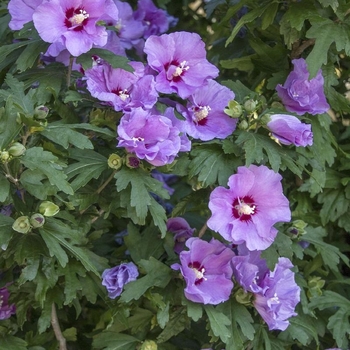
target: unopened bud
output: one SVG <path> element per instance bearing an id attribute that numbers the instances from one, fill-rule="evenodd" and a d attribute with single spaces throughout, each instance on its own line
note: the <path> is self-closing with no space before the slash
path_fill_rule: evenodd
<path id="1" fill-rule="evenodd" d="M 7 163 L 5 162 L 9 161 L 10 157 L 10 155 L 8 151 L 4 151 L 0 152 L 0 159 L 3 163 Z"/>
<path id="2" fill-rule="evenodd" d="M 235 294 L 236 295 L 234 295 L 237 302 L 244 305 L 248 305 L 251 304 L 252 294 L 250 293 L 245 292 L 242 288 L 239 288 Z"/>
<path id="3" fill-rule="evenodd" d="M 271 114 L 264 114 L 260 119 L 260 123 L 263 125 L 267 125 L 268 121 L 269 123 L 271 119 Z"/>
<path id="4" fill-rule="evenodd" d="M 241 130 L 247 130 L 249 127 L 249 125 L 247 121 L 246 120 L 242 120 L 238 125 L 238 128 Z"/>
<path id="5" fill-rule="evenodd" d="M 48 217 L 56 215 L 59 211 L 59 207 L 55 204 L 52 202 L 48 201 L 44 201 L 40 204 L 39 208 L 39 212 L 43 215 Z"/>
<path id="6" fill-rule="evenodd" d="M 158 348 L 157 344 L 152 340 L 145 340 L 142 345 L 140 349 L 141 350 L 157 350 Z"/>
<path id="7" fill-rule="evenodd" d="M 319 277 L 313 276 L 315 277 L 311 277 L 308 281 L 308 287 L 309 289 L 307 293 L 309 297 L 321 296 L 322 294 L 322 288 L 323 288 L 325 284 L 325 280 L 324 280 Z"/>
<path id="8" fill-rule="evenodd" d="M 306 230 L 305 229 L 307 225 L 303 220 L 296 220 L 294 221 L 293 221 L 292 225 L 288 230 L 289 233 L 292 237 L 296 238 L 298 237 L 306 234 Z"/>
<path id="9" fill-rule="evenodd" d="M 225 114 L 226 114 L 233 118 L 238 118 L 242 115 L 243 111 L 243 109 L 241 105 L 236 101 L 235 100 L 231 100 L 228 104 L 228 108 L 225 108 L 224 110 Z"/>
<path id="10" fill-rule="evenodd" d="M 252 113 L 256 111 L 257 105 L 258 104 L 257 101 L 253 100 L 254 99 L 251 99 L 247 100 L 244 104 L 244 108 L 248 113 Z"/>
<path id="11" fill-rule="evenodd" d="M 19 216 L 15 221 L 12 226 L 13 230 L 14 230 L 20 233 L 27 233 L 30 231 L 31 227 L 29 220 L 30 219 L 26 216 Z"/>
<path id="12" fill-rule="evenodd" d="M 34 111 L 34 117 L 37 119 L 46 119 L 47 116 L 49 112 L 49 108 L 43 105 L 36 107 Z"/>
<path id="13" fill-rule="evenodd" d="M 30 223 L 34 228 L 38 228 L 43 226 L 45 222 L 45 220 L 44 216 L 38 213 L 36 213 L 32 215 L 30 219 Z"/>
<path id="14" fill-rule="evenodd" d="M 18 142 L 14 142 L 8 150 L 8 152 L 11 156 L 18 157 L 24 154 L 26 150 L 25 146 Z"/>
<path id="15" fill-rule="evenodd" d="M 128 154 L 126 157 L 126 166 L 130 168 L 137 168 L 139 167 L 141 162 L 139 158 L 132 154 Z"/>
<path id="16" fill-rule="evenodd" d="M 123 163 L 123 159 L 118 155 L 114 153 L 110 155 L 108 159 L 108 166 L 113 169 L 117 170 L 120 169 Z"/>

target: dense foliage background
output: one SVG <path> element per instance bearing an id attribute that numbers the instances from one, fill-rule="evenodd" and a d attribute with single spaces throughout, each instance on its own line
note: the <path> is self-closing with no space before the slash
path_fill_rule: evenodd
<path id="1" fill-rule="evenodd" d="M 226 138 L 203 141 L 193 138 L 191 150 L 179 153 L 173 163 L 155 167 L 144 160 L 138 168 L 131 167 L 125 148 L 117 148 L 116 131 L 123 113 L 91 96 L 83 82 L 84 72 L 58 62 L 49 62 L 42 57 L 50 44 L 41 39 L 31 21 L 20 30 L 11 30 L 8 25 L 10 20 L 6 2 L 2 2 L 0 13 L 0 168 L 0 247 L 0 287 L 9 291 L 9 305 L 15 305 L 16 312 L 0 321 L 0 350 L 57 349 L 59 342 L 62 349 L 184 350 L 211 349 L 349 349 L 350 283 L 349 247 L 350 219 L 350 79 L 350 2 L 346 0 L 257 1 L 213 0 L 201 2 L 158 0 L 154 4 L 179 20 L 167 32 L 184 31 L 198 33 L 206 45 L 207 57 L 220 71 L 217 81 L 235 92 L 235 100 L 242 108 L 236 130 Z M 274 243 L 261 254 L 272 271 L 279 257 L 287 257 L 292 261 L 301 299 L 296 308 L 297 316 L 290 318 L 290 326 L 284 331 L 270 330 L 236 283 L 229 300 L 217 305 L 194 303 L 184 297 L 184 280 L 169 266 L 180 261 L 174 250 L 174 235 L 167 230 L 166 221 L 172 217 L 183 217 L 195 231 L 194 235 L 208 241 L 213 237 L 224 242 L 221 236 L 207 227 L 206 222 L 211 215 L 208 205 L 210 193 L 218 186 L 227 187 L 227 180 L 240 166 L 263 165 L 282 175 L 283 192 L 288 199 L 292 215 L 291 222 L 276 225 L 278 233 Z M 282 145 L 271 138 L 261 116 L 286 112 L 276 92 L 276 84 L 283 84 L 293 68 L 291 60 L 304 57 L 312 79 L 322 69 L 325 96 L 331 108 L 327 113 L 301 116 L 301 121 L 312 125 L 313 145 L 304 147 Z M 124 262 L 135 262 L 139 271 L 138 279 L 126 284 L 120 297 L 109 299 L 101 278 L 102 272 Z M 114 66 L 130 70 L 129 61 L 147 61 L 131 49 L 124 58 L 102 49 L 93 49 L 76 59 L 86 71 L 92 65 L 92 54 L 102 57 Z M 167 184 L 175 190 L 171 196 L 153 170 L 168 175 Z M 138 3 L 130 1 L 134 9 Z"/>

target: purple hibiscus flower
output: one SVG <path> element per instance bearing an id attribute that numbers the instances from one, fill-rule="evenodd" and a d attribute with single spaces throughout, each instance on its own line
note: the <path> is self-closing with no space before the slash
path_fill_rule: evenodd
<path id="1" fill-rule="evenodd" d="M 216 305 L 229 299 L 233 287 L 233 283 L 231 279 L 233 271 L 232 272 L 231 260 L 234 255 L 233 251 L 217 240 L 213 239 L 209 242 L 204 241 L 197 237 L 187 239 L 186 245 L 190 251 L 182 251 L 179 256 L 181 264 L 173 264 L 171 267 L 175 270 L 180 270 L 186 282 L 186 287 L 184 291 L 186 298 L 194 302 L 206 304 L 212 304 Z"/>
<path id="2" fill-rule="evenodd" d="M 263 250 L 271 245 L 278 231 L 272 226 L 278 222 L 288 222 L 291 218 L 291 213 L 288 199 L 284 196 L 281 182 L 282 176 L 265 166 L 250 165 L 249 167 L 238 167 L 237 174 L 231 175 L 228 181 L 229 190 L 220 186 L 213 190 L 210 196 L 209 205 L 212 214 L 207 223 L 209 228 L 219 233 L 227 240 L 235 244 L 240 244 L 245 242 L 248 250 Z"/>
<path id="3" fill-rule="evenodd" d="M 174 251 L 178 254 L 180 254 L 183 249 L 184 249 L 186 240 L 193 236 L 195 229 L 190 227 L 188 223 L 184 218 L 179 217 L 175 217 L 167 220 L 167 230 L 173 234 L 174 234 L 174 242 L 175 240 Z"/>
<path id="4" fill-rule="evenodd" d="M 16 312 L 16 308 L 14 304 L 10 305 L 9 305 L 8 301 L 9 297 L 9 293 L 7 288 L 5 287 L 1 288 L 0 289 L 0 320 L 4 320 L 10 318 L 10 316 Z"/>
<path id="5" fill-rule="evenodd" d="M 313 144 L 313 134 L 311 130 L 311 125 L 303 123 L 296 117 L 291 115 L 281 114 L 270 115 L 270 120 L 266 126 L 271 132 L 274 137 L 279 140 L 279 142 L 285 145 L 289 145 L 293 144 L 296 146 L 300 146 L 304 147 Z"/>
<path id="6" fill-rule="evenodd" d="M 125 147 L 128 152 L 133 153 L 140 159 L 144 159 L 154 166 L 160 166 L 172 163 L 180 150 L 181 146 L 180 130 L 172 124 L 171 119 L 167 116 L 174 113 L 173 108 L 167 108 L 163 115 L 154 114 L 151 112 L 142 110 L 141 108 L 135 108 L 130 113 L 126 113 L 121 119 L 120 123 L 117 130 L 119 143 L 117 147 Z"/>
<path id="7" fill-rule="evenodd" d="M 128 263 L 123 263 L 112 268 L 104 270 L 102 277 L 102 285 L 105 286 L 108 292 L 108 296 L 112 299 L 114 299 L 122 293 L 124 285 L 137 279 L 139 274 L 138 270 L 136 266 L 132 261 Z"/>
<path id="8" fill-rule="evenodd" d="M 316 76 L 309 80 L 309 74 L 306 62 L 303 58 L 295 59 L 291 62 L 294 64 L 294 70 L 289 75 L 283 86 L 278 84 L 276 88 L 278 95 L 281 99 L 285 107 L 289 112 L 293 112 L 299 115 L 307 113 L 314 115 L 324 113 L 330 108 L 326 100 L 324 93 L 324 80 L 321 69 L 319 70 Z"/>
<path id="9" fill-rule="evenodd" d="M 139 21 L 143 24 L 143 37 L 146 39 L 152 35 L 159 35 L 164 33 L 168 31 L 169 27 L 176 24 L 177 20 L 173 17 L 168 14 L 165 10 L 157 8 L 154 4 L 152 0 L 139 0 L 137 5 L 137 9 L 134 14 L 135 19 Z"/>
<path id="10" fill-rule="evenodd" d="M 158 97 L 158 94 L 155 88 L 155 83 L 153 75 L 144 75 L 144 65 L 140 62 L 131 62 L 130 64 L 134 69 L 133 73 L 124 70 L 120 68 L 112 68 L 109 64 L 105 63 L 94 66 L 84 72 L 87 79 L 87 87 L 91 94 L 93 96 L 112 105 L 116 111 L 124 110 L 125 111 L 129 111 L 133 108 L 141 107 L 144 109 L 151 109 L 157 101 Z"/>
<path id="11" fill-rule="evenodd" d="M 97 0 L 93 1 L 81 0 L 44 0 L 35 10 L 33 17 L 34 24 L 41 38 L 47 42 L 52 43 L 53 49 L 48 51 L 48 54 L 54 56 L 54 52 L 56 52 L 60 49 L 66 48 L 73 56 L 77 56 L 88 51 L 95 45 L 102 47 L 107 44 L 107 32 L 104 26 L 98 25 L 98 21 L 105 20 L 110 20 L 112 17 L 116 22 L 118 18 L 118 9 L 112 0 Z"/>
<path id="12" fill-rule="evenodd" d="M 199 88 L 189 97 L 189 101 L 186 108 L 178 104 L 177 109 L 186 119 L 186 131 L 188 135 L 200 140 L 207 141 L 216 138 L 225 138 L 231 134 L 235 129 L 237 120 L 230 117 L 224 113 L 224 109 L 228 104 L 229 101 L 234 99 L 235 95 L 231 90 L 213 80 L 209 80 L 207 85 Z"/>
<path id="13" fill-rule="evenodd" d="M 28 23 L 32 21 L 33 14 L 35 10 L 44 0 L 11 0 L 8 4 L 8 10 L 11 16 L 11 19 L 9 23 L 9 27 L 13 30 L 19 30 L 23 28 L 24 24 Z"/>
<path id="14" fill-rule="evenodd" d="M 246 292 L 250 292 L 254 294 L 254 299 L 253 304 L 268 326 L 270 330 L 284 330 L 288 327 L 289 323 L 288 319 L 293 316 L 296 316 L 295 309 L 300 300 L 300 288 L 295 282 L 294 273 L 290 270 L 293 266 L 289 259 L 285 258 L 279 258 L 274 270 L 272 272 L 267 268 L 266 261 L 260 258 L 260 252 L 257 251 L 253 252 L 248 252 L 248 255 L 233 257 L 232 261 L 233 267 L 233 272 L 237 281 L 243 288 Z"/>
<path id="15" fill-rule="evenodd" d="M 156 77 L 156 87 L 159 92 L 171 94 L 176 93 L 182 98 L 186 98 L 192 94 L 198 88 L 204 85 L 207 80 L 212 79 L 218 76 L 218 69 L 206 60 L 206 54 L 205 45 L 198 34 L 186 32 L 175 32 L 168 34 L 164 34 L 160 36 L 151 36 L 146 40 L 144 51 L 147 55 L 147 60 L 150 67 L 158 73 Z"/>

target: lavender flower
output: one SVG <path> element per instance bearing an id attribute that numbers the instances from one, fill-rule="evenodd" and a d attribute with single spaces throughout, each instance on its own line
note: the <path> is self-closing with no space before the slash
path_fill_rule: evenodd
<path id="1" fill-rule="evenodd" d="M 189 101 L 186 108 L 179 104 L 177 108 L 186 119 L 186 131 L 188 135 L 200 140 L 207 141 L 216 138 L 223 139 L 230 135 L 235 129 L 237 120 L 230 117 L 224 113 L 224 108 L 228 105 L 229 101 L 234 99 L 235 95 L 231 90 L 213 80 L 209 80 L 207 85 L 199 88 L 189 97 Z"/>
<path id="2" fill-rule="evenodd" d="M 293 144 L 296 146 L 300 146 L 304 147 L 313 144 L 313 134 L 311 130 L 311 125 L 303 123 L 297 118 L 295 116 L 283 114 L 277 114 L 270 116 L 270 120 L 266 126 L 271 132 L 274 137 L 279 140 L 279 142 L 285 145 L 289 145 Z"/>
<path id="3" fill-rule="evenodd" d="M 233 272 L 238 282 L 246 292 L 250 292 L 254 294 L 254 300 L 253 304 L 259 313 L 268 325 L 270 331 L 275 329 L 284 330 L 288 327 L 289 323 L 288 319 L 293 316 L 296 316 L 295 309 L 300 300 L 300 288 L 295 282 L 294 277 L 294 273 L 290 270 L 293 266 L 289 259 L 285 258 L 279 258 L 274 271 L 268 270 L 265 260 L 260 258 L 260 252 L 250 252 L 246 256 L 236 256 L 232 258 Z"/>
<path id="4" fill-rule="evenodd" d="M 130 65 L 135 69 L 133 73 L 124 70 L 120 68 L 113 68 L 108 64 L 106 63 L 94 66 L 86 71 L 85 75 L 87 78 L 87 87 L 91 94 L 93 96 L 102 101 L 107 102 L 113 106 L 116 111 L 124 110 L 125 111 L 129 111 L 133 108 L 141 107 L 144 109 L 151 109 L 157 101 L 158 97 L 158 94 L 155 88 L 155 83 L 153 75 L 144 75 L 144 65 L 140 62 L 131 62 Z"/>
<path id="5" fill-rule="evenodd" d="M 45 41 L 53 44 L 53 49 L 48 51 L 48 55 L 57 56 L 59 50 L 67 49 L 73 56 L 77 56 L 90 50 L 93 45 L 104 46 L 107 42 L 107 32 L 105 27 L 97 24 L 98 21 L 112 18 L 118 20 L 118 9 L 112 0 L 97 0 L 93 1 L 81 0 L 44 0 L 35 10 L 33 17 L 34 24 L 41 38 Z"/>
<path id="6" fill-rule="evenodd" d="M 282 177 L 265 166 L 250 165 L 249 167 L 238 167 L 237 174 L 230 176 L 228 183 L 229 189 L 220 186 L 213 190 L 210 196 L 209 207 L 212 213 L 208 221 L 208 227 L 215 231 L 220 233 L 225 239 L 236 244 L 240 244 L 245 242 L 249 250 L 263 250 L 271 245 L 278 231 L 272 226 L 278 222 L 288 222 L 291 218 L 288 199 L 283 194 L 281 182 Z"/>
<path id="7" fill-rule="evenodd" d="M 150 67 L 158 73 L 156 77 L 156 87 L 158 91 L 169 94 L 176 93 L 182 98 L 186 98 L 192 94 L 196 89 L 204 85 L 207 80 L 218 76 L 218 69 L 206 60 L 206 54 L 205 45 L 198 34 L 186 32 L 175 32 L 168 34 L 164 34 L 160 36 L 151 36 L 146 40 L 144 51 L 147 55 L 147 60 Z"/>
<path id="8" fill-rule="evenodd" d="M 0 320 L 4 320 L 10 318 L 10 316 L 16 312 L 16 308 L 14 304 L 10 305 L 9 305 L 8 301 L 9 297 L 9 293 L 7 288 L 5 287 L 1 288 L 0 289 Z"/>
<path id="9" fill-rule="evenodd" d="M 183 249 L 184 249 L 186 240 L 193 236 L 194 228 L 191 228 L 186 220 L 180 217 L 175 217 L 167 220 L 167 223 L 166 223 L 168 231 L 174 234 L 174 242 L 175 240 L 174 251 L 178 254 L 180 254 Z"/>
<path id="10" fill-rule="evenodd" d="M 294 64 L 294 70 L 289 75 L 283 86 L 279 84 L 276 88 L 278 95 L 281 99 L 285 107 L 289 112 L 293 112 L 299 115 L 307 113 L 314 115 L 324 113 L 330 108 L 326 100 L 324 93 L 324 80 L 321 69 L 319 70 L 316 76 L 309 80 L 309 74 L 306 62 L 303 58 L 295 59 L 291 62 Z"/>
<path id="11" fill-rule="evenodd" d="M 104 270 L 102 277 L 102 285 L 105 286 L 108 292 L 108 296 L 112 299 L 114 299 L 122 293 L 124 285 L 137 279 L 139 274 L 138 270 L 136 266 L 132 261 L 128 263 L 123 263 L 112 268 Z"/>
<path id="12" fill-rule="evenodd" d="M 11 19 L 9 23 L 9 27 L 13 30 L 19 30 L 23 28 L 24 24 L 28 23 L 32 21 L 33 14 L 35 10 L 44 0 L 11 0 L 8 4 L 8 10 L 11 16 Z"/>
<path id="13" fill-rule="evenodd" d="M 172 108 L 167 108 L 163 115 L 152 114 L 151 112 L 145 111 L 140 108 L 134 108 L 131 112 L 124 115 L 121 120 L 117 130 L 119 143 L 117 147 L 125 147 L 128 152 L 133 153 L 140 159 L 144 159 L 154 166 L 160 166 L 172 163 L 180 150 L 181 145 L 180 130 L 172 124 L 171 120 L 166 116 L 175 112 Z"/>
<path id="14" fill-rule="evenodd" d="M 234 255 L 233 251 L 217 240 L 213 239 L 209 242 L 204 241 L 196 237 L 187 239 L 186 245 L 190 251 L 181 251 L 180 256 L 181 264 L 173 264 L 171 267 L 175 270 L 180 270 L 186 282 L 186 287 L 184 291 L 186 298 L 194 302 L 206 304 L 212 304 L 216 305 L 229 299 L 233 287 L 231 260 Z"/>

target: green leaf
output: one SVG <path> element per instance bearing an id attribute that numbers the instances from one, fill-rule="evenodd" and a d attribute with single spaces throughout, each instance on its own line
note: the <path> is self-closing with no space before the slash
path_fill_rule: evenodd
<path id="1" fill-rule="evenodd" d="M 131 336 L 126 334 L 117 333 L 109 331 L 106 331 L 101 333 L 94 337 L 93 342 L 93 349 L 114 350 L 135 350 L 140 342 L 137 338 Z"/>
<path id="2" fill-rule="evenodd" d="M 208 317 L 210 327 L 214 335 L 218 336 L 226 344 L 232 335 L 227 326 L 229 326 L 231 323 L 228 317 L 224 314 L 211 305 L 206 305 L 205 304 L 204 309 Z"/>
<path id="3" fill-rule="evenodd" d="M 185 307 L 186 305 L 187 313 L 188 317 L 189 317 L 195 322 L 196 322 L 202 317 L 203 313 L 203 308 L 201 304 L 195 303 L 191 301 L 186 298 L 183 298 L 182 303 Z"/>
<path id="4" fill-rule="evenodd" d="M 172 276 L 171 269 L 164 264 L 157 260 L 152 257 L 148 260 L 140 260 L 138 264 L 141 265 L 147 274 L 144 276 L 136 280 L 125 285 L 125 289 L 120 298 L 120 302 L 128 302 L 132 300 L 137 300 L 145 293 L 148 288 L 155 286 L 163 288 L 168 284 Z"/>
<path id="5" fill-rule="evenodd" d="M 56 194 L 57 190 L 49 182 L 46 175 L 39 170 L 33 170 L 27 169 L 22 173 L 20 178 L 20 182 L 24 188 L 26 190 L 32 195 L 37 198 L 41 200 L 46 200 L 48 196 Z"/>
<path id="6" fill-rule="evenodd" d="M 129 60 L 123 56 L 119 56 L 109 50 L 97 48 L 91 48 L 88 52 L 83 54 L 76 58 L 76 62 L 82 65 L 85 70 L 92 67 L 93 61 L 91 56 L 98 56 L 103 59 L 107 61 L 113 68 L 120 68 L 125 70 L 129 72 L 133 72 L 134 71 L 133 67 L 128 64 Z"/>
<path id="7" fill-rule="evenodd" d="M 264 30 L 268 28 L 271 24 L 273 24 L 279 5 L 277 2 L 272 2 L 268 8 L 266 10 L 263 16 L 262 21 L 261 28 Z"/>
<path id="8" fill-rule="evenodd" d="M 231 80 L 221 81 L 222 84 L 232 90 L 235 94 L 235 100 L 240 103 L 242 104 L 245 100 L 246 97 L 252 95 L 253 91 L 251 90 L 238 80 L 234 81 Z"/>
<path id="9" fill-rule="evenodd" d="M 329 6 L 331 6 L 334 12 L 336 12 L 337 8 L 338 8 L 339 4 L 338 0 L 318 0 L 319 3 L 325 8 Z"/>
<path id="10" fill-rule="evenodd" d="M 74 194 L 73 190 L 67 181 L 62 166 L 58 162 L 58 158 L 51 153 L 52 152 L 45 151 L 40 147 L 33 147 L 28 149 L 25 154 L 21 158 L 21 162 L 28 168 L 32 170 L 40 170 L 44 174 L 45 174 L 51 184 L 64 192 L 68 194 Z"/>
<path id="11" fill-rule="evenodd" d="M 13 231 L 12 226 L 15 220 L 12 218 L 4 215 L 0 213 L 0 233 L 1 231 L 0 238 L 0 249 L 2 250 L 6 250 L 10 241 L 12 238 L 15 232 Z"/>
<path id="12" fill-rule="evenodd" d="M 171 313 L 169 322 L 166 325 L 164 329 L 159 335 L 157 338 L 157 343 L 163 343 L 170 339 L 171 337 L 175 336 L 183 331 L 188 325 L 188 319 L 186 315 L 184 314 L 183 309 L 180 308 Z"/>
<path id="13" fill-rule="evenodd" d="M 5 202 L 5 201 L 9 195 L 10 188 L 10 184 L 8 180 L 4 175 L 0 173 L 0 202 Z"/>
<path id="14" fill-rule="evenodd" d="M 0 350 L 27 350 L 27 342 L 22 339 L 19 338 L 9 334 L 3 335 L 0 334 Z"/>
<path id="15" fill-rule="evenodd" d="M 247 309 L 247 308 L 237 302 L 233 299 L 231 299 L 230 316 L 232 319 L 232 328 L 235 328 L 236 324 L 238 324 L 244 336 L 250 340 L 253 340 L 255 332 L 255 330 L 252 324 L 253 320 L 251 315 Z"/>
<path id="16" fill-rule="evenodd" d="M 0 108 L 0 150 L 5 149 L 16 137 L 19 133 L 22 128 L 22 125 L 18 123 L 15 115 L 11 111 L 11 102 L 7 102 L 6 109 L 3 107 Z"/>
<path id="17" fill-rule="evenodd" d="M 227 60 L 222 60 L 221 59 L 220 64 L 223 68 L 230 69 L 239 69 L 237 70 L 248 72 L 254 69 L 254 65 L 252 61 L 252 59 L 259 57 L 255 54 L 251 55 L 238 58 L 235 58 Z"/>

